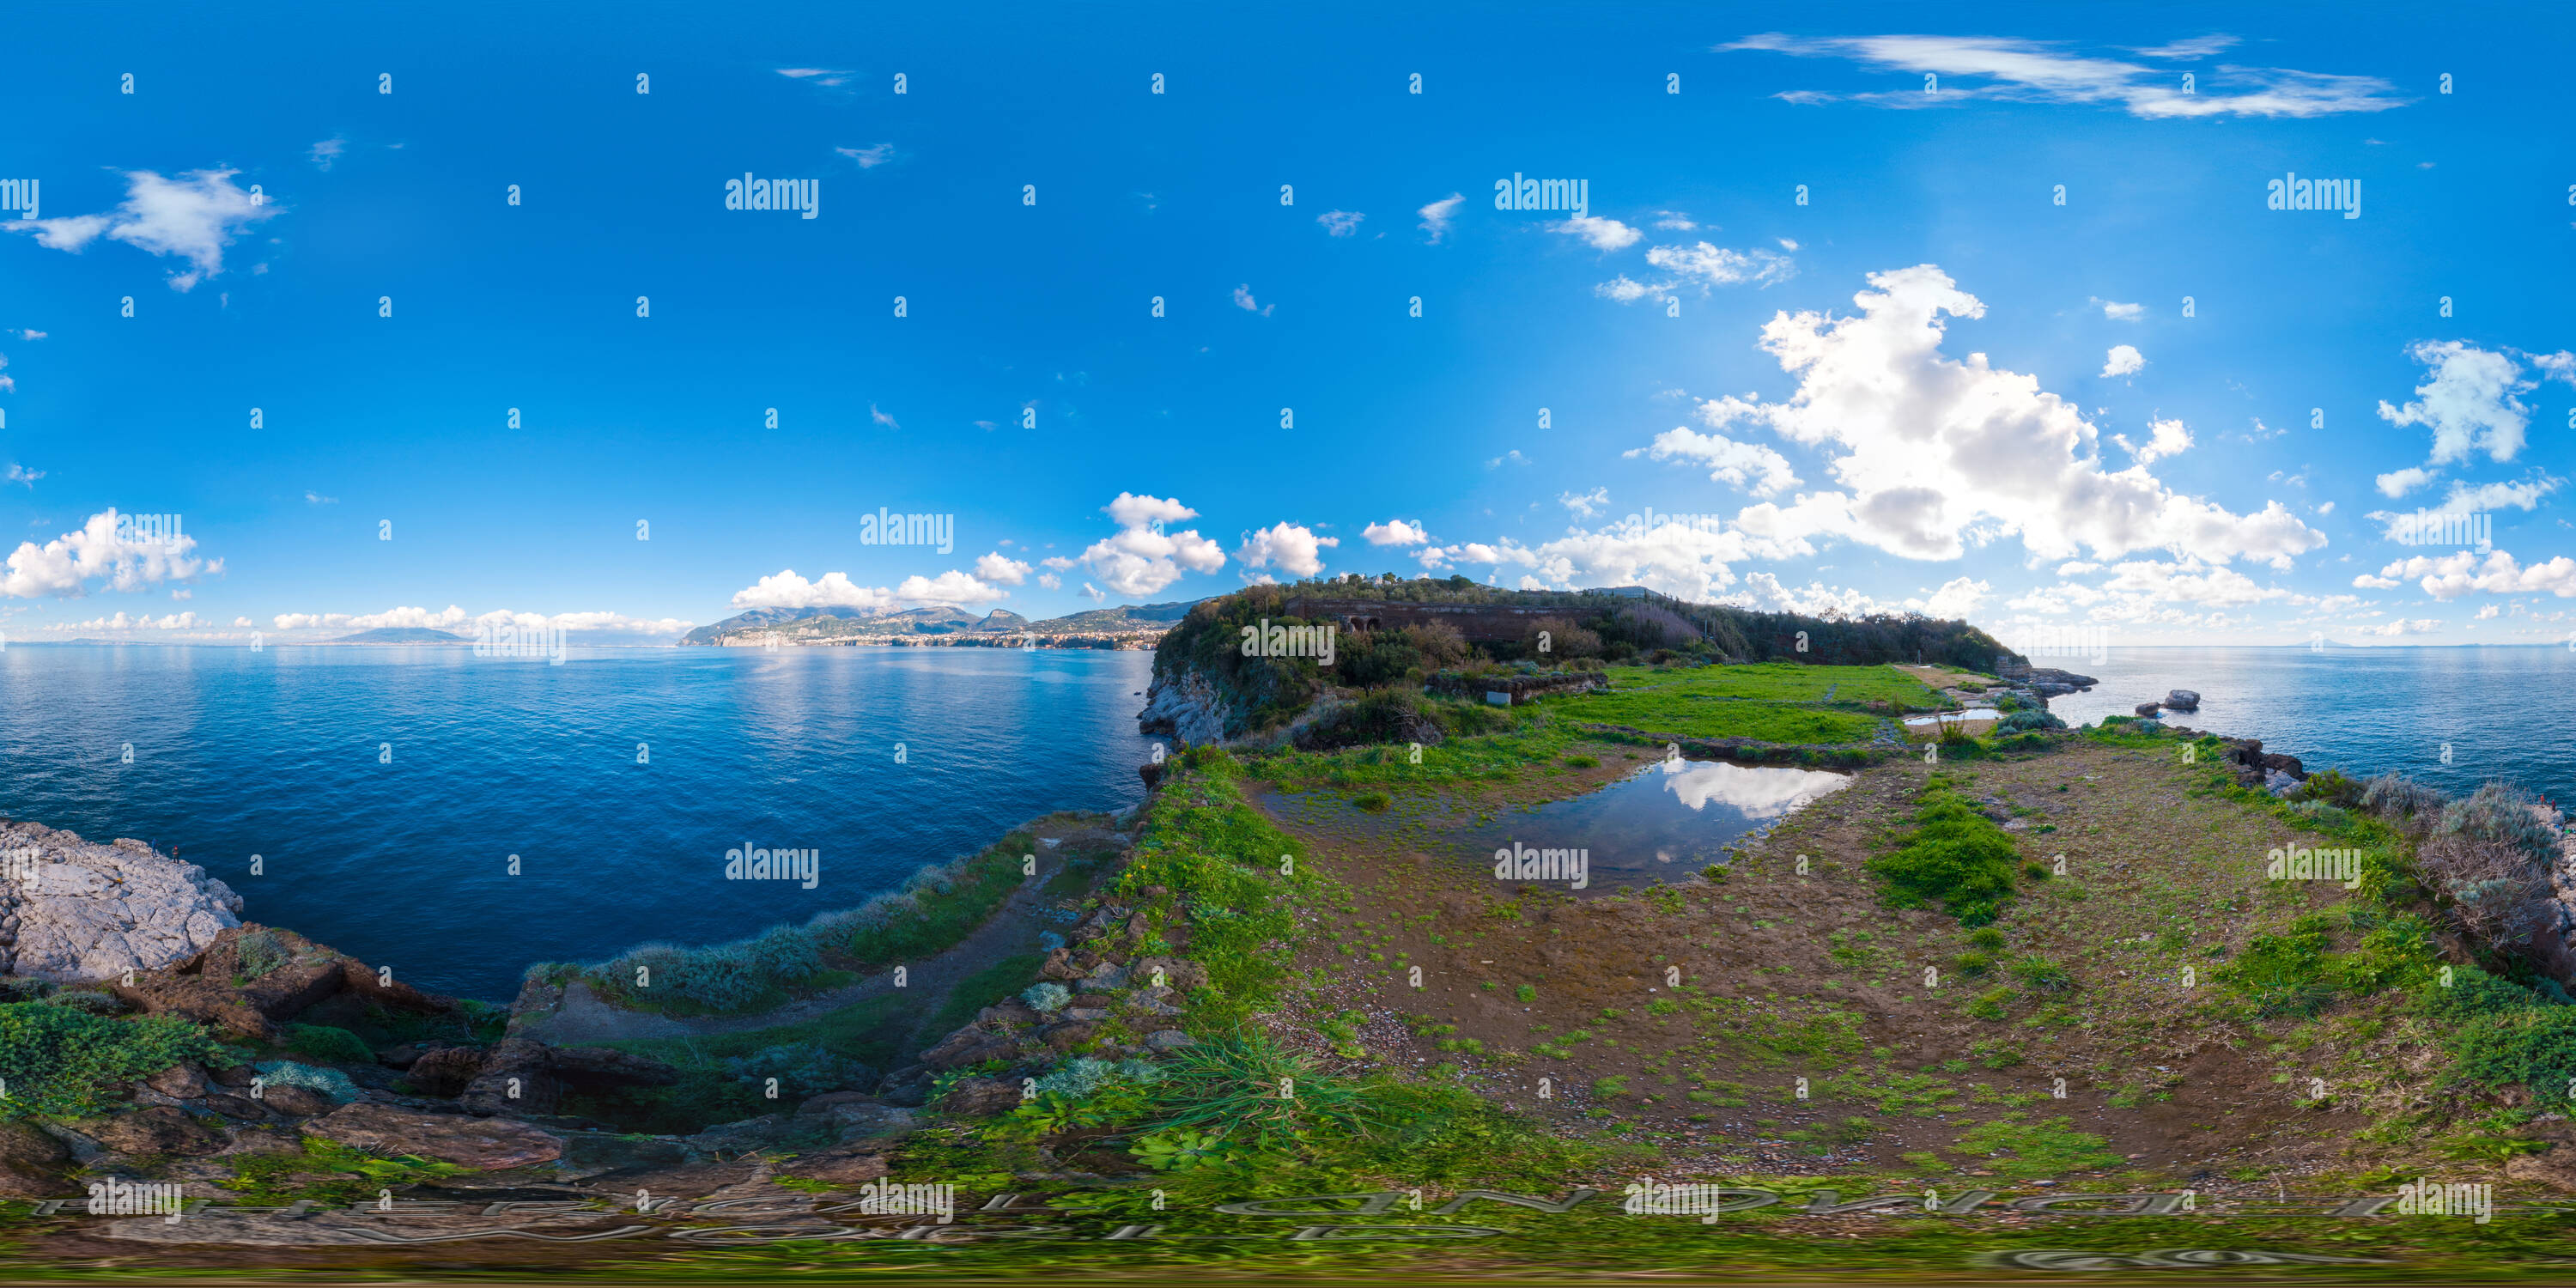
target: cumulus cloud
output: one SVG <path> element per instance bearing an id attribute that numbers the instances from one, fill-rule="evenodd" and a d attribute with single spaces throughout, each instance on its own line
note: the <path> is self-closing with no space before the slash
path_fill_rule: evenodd
<path id="1" fill-rule="evenodd" d="M 2106 361 L 2100 375 L 2106 378 L 2121 377 L 2133 374 L 2143 369 L 2145 362 L 2140 351 L 2134 346 L 2123 344 L 2112 347 L 2106 354 Z"/>
<path id="2" fill-rule="evenodd" d="M 894 607 L 893 596 L 888 589 L 863 587 L 852 582 L 844 572 L 832 572 L 815 581 L 809 581 L 788 568 L 777 574 L 761 577 L 756 584 L 735 593 L 730 602 L 735 609 L 766 608 L 803 609 L 829 607 L 851 608 L 880 613 Z"/>
<path id="3" fill-rule="evenodd" d="M 1580 238 L 1597 251 L 1612 252 L 1624 249 L 1642 239 L 1643 233 L 1614 219 L 1587 215 L 1577 215 L 1568 219 L 1547 224 L 1548 230 Z"/>
<path id="4" fill-rule="evenodd" d="M 2113 435 L 2113 442 L 2130 453 L 2139 465 L 2144 465 L 2160 458 L 2174 455 L 2192 446 L 2193 440 L 2186 426 L 2178 419 L 2157 419 L 2150 422 L 2151 436 L 2145 445 L 2133 445 L 2125 435 Z"/>
<path id="5" fill-rule="evenodd" d="M 2542 473 L 2522 481 L 2489 483 L 2475 486 L 2455 481 L 2451 487 L 2443 509 L 2456 512 L 2488 511 L 2513 508 L 2529 511 L 2535 509 L 2542 498 L 2563 486 L 2565 480 Z"/>
<path id="6" fill-rule="evenodd" d="M 223 249 L 252 224 L 280 213 L 276 203 L 255 204 L 251 195 L 232 183 L 233 170 L 196 170 L 173 180 L 151 171 L 127 172 L 127 198 L 113 213 L 3 222 L 0 228 L 33 233 L 40 245 L 77 253 L 100 236 L 127 243 L 156 256 L 178 256 L 190 267 L 169 277 L 171 287 L 182 292 L 221 272 Z"/>
<path id="7" fill-rule="evenodd" d="M 39 546 L 31 541 L 23 541 L 7 558 L 5 572 L 0 572 L 0 598 L 82 597 L 95 582 L 117 591 L 132 592 L 171 582 L 190 582 L 202 575 L 221 573 L 223 561 L 199 559 L 196 538 L 180 533 L 166 536 L 119 523 L 119 513 L 112 509 L 92 515 L 81 528 Z"/>
<path id="8" fill-rule="evenodd" d="M 2420 556 L 2387 564 L 2372 585 L 2396 584 L 2386 579 L 2416 579 L 2421 589 L 2436 600 L 2450 601 L 2472 593 L 2511 595 L 2544 593 L 2562 597 L 2576 597 L 2576 560 L 2563 555 L 2527 567 L 2503 549 L 2481 552 L 2463 550 L 2439 557 Z M 2355 586 L 2365 585 L 2364 579 L 2356 578 Z"/>
<path id="9" fill-rule="evenodd" d="M 1022 561 L 1014 560 L 996 552 L 979 557 L 975 566 L 975 576 L 987 582 L 1003 585 L 1021 585 L 1031 570 L 1031 565 Z"/>
<path id="10" fill-rule="evenodd" d="M 2137 303 L 2124 303 L 2092 297 L 2089 302 L 2100 305 L 2106 319 L 2121 321 L 2136 321 L 2143 317 L 2144 305 Z"/>
<path id="11" fill-rule="evenodd" d="M 1597 487 L 1589 493 L 1578 494 L 1571 491 L 1561 492 L 1559 502 L 1579 518 L 1588 519 L 1608 505 L 1607 487 Z"/>
<path id="12" fill-rule="evenodd" d="M 1719 52 L 1756 51 L 1851 60 L 1875 69 L 1908 73 L 1917 86 L 1901 90 L 1842 94 L 1795 90 L 1776 96 L 1795 103 L 1856 102 L 1891 108 L 1923 108 L 1986 101 L 2111 106 L 2141 118 L 2166 119 L 2226 116 L 2304 118 L 2392 109 L 2405 103 L 2391 84 L 2378 78 L 2231 65 L 2203 74 L 2191 93 L 2169 69 L 2069 52 L 2056 43 L 2009 37 L 1901 35 L 1850 37 L 1803 37 L 1768 32 L 1718 47 Z M 1940 77 L 1938 93 L 1922 93 L 1919 78 L 1927 73 Z"/>
<path id="13" fill-rule="evenodd" d="M 1932 592 L 1923 605 L 1923 610 L 1928 616 L 1945 619 L 1967 619 L 1981 603 L 1991 596 L 1991 587 L 1987 582 L 1962 576 L 1953 579 Z"/>
<path id="14" fill-rule="evenodd" d="M 1259 304 L 1249 289 L 1248 284 L 1242 284 L 1233 290 L 1232 300 L 1236 307 L 1265 317 L 1270 316 L 1276 305 L 1264 306 Z"/>
<path id="15" fill-rule="evenodd" d="M 994 602 L 1008 598 L 1007 592 L 960 571 L 951 569 L 932 579 L 916 575 L 905 578 L 892 592 L 894 600 L 909 605 L 953 606 L 960 607 Z"/>
<path id="16" fill-rule="evenodd" d="M 2394 498 L 2402 497 L 2409 492 L 2430 482 L 2437 476 L 2433 473 L 2422 468 L 2409 467 L 2378 475 L 2375 480 L 2378 490 L 2385 495 Z"/>
<path id="17" fill-rule="evenodd" d="M 2416 343 L 2408 349 L 2409 356 L 2433 369 L 2428 382 L 2415 388 L 2417 399 L 2399 407 L 2381 399 L 2377 414 L 2397 426 L 2422 425 L 2432 429 L 2433 441 L 2428 465 L 2438 466 L 2467 459 L 2474 452 L 2483 451 L 2497 463 L 2512 460 L 2524 444 L 2530 411 L 2516 396 L 2537 388 L 2537 382 L 2523 379 L 2521 369 L 2507 354 L 2477 349 L 2458 341 Z"/>
<path id="18" fill-rule="evenodd" d="M 1756 496 L 1774 496 L 1800 483 L 1788 461 L 1777 451 L 1764 445 L 1739 442 L 1718 433 L 1703 434 L 1683 426 L 1659 433 L 1648 447 L 1628 450 L 1623 456 L 1632 458 L 1643 454 L 1657 460 L 1682 460 L 1709 467 L 1709 479 L 1745 489 Z"/>
<path id="19" fill-rule="evenodd" d="M 280 632 L 325 631 L 340 633 L 391 628 L 440 630 L 469 636 L 487 628 L 556 629 L 576 633 L 610 633 L 673 636 L 685 633 L 694 624 L 680 619 L 641 619 L 610 611 L 587 611 L 550 614 L 496 610 L 472 615 L 453 603 L 442 611 L 413 606 L 399 607 L 376 613 L 286 613 L 274 615 L 271 626 Z M 251 618 L 236 618 L 235 627 L 250 626 Z"/>
<path id="20" fill-rule="evenodd" d="M 1317 221 L 1330 236 L 1338 238 L 1353 236 L 1366 216 L 1362 213 L 1333 210 L 1318 216 Z"/>
<path id="21" fill-rule="evenodd" d="M 1711 287 L 1751 282 L 1763 288 L 1794 276 L 1795 264 L 1787 256 L 1759 248 L 1743 252 L 1717 247 L 1704 240 L 1691 246 L 1661 246 L 1650 248 L 1646 255 L 1647 263 L 1678 275 L 1680 281 L 1698 284 L 1704 292 Z"/>
<path id="22" fill-rule="evenodd" d="M 1801 381 L 1787 403 L 1730 396 L 1702 403 L 1702 417 L 1717 428 L 1745 421 L 1764 424 L 1796 442 L 1846 454 L 1828 457 L 1829 472 L 1851 492 L 1804 497 L 1793 510 L 1739 516 L 1783 538 L 1835 531 L 1905 558 L 1960 558 L 1970 540 L 2017 535 L 2033 556 L 2064 560 L 2089 548 L 2097 559 L 2157 548 L 2217 563 L 2244 557 L 2287 568 L 2295 557 L 2326 542 L 2275 500 L 2250 516 L 2171 491 L 2141 466 L 2107 472 L 2096 458 L 2096 430 L 2072 403 L 2041 389 L 2034 377 L 1992 366 L 1982 353 L 1962 361 L 1943 355 L 1944 315 L 1981 318 L 1986 308 L 1933 264 L 1871 274 L 1854 316 L 1780 312 L 1765 326 L 1761 346 Z"/>
<path id="23" fill-rule="evenodd" d="M 1056 573 L 1050 572 L 1039 575 L 1037 579 L 1039 585 L 1043 588 L 1049 590 L 1059 590 L 1062 586 L 1062 578 Z"/>
<path id="24" fill-rule="evenodd" d="M 1226 560 L 1220 545 L 1192 530 L 1166 534 L 1165 525 L 1197 517 L 1197 513 L 1177 500 L 1122 493 L 1105 509 L 1120 530 L 1087 548 L 1076 562 L 1091 569 L 1112 592 L 1130 596 L 1152 595 L 1180 579 L 1186 571 L 1214 573 Z M 1086 592 L 1098 595 L 1086 582 Z"/>
<path id="25" fill-rule="evenodd" d="M 1373 546 L 1406 545 L 1421 545 L 1430 540 L 1426 527 L 1418 523 L 1401 519 L 1391 519 L 1384 522 L 1373 522 L 1362 530 L 1362 537 Z"/>
<path id="26" fill-rule="evenodd" d="M 1454 192 L 1447 197 L 1421 207 L 1416 213 L 1422 218 L 1419 227 L 1428 234 L 1427 241 L 1432 244 L 1440 243 L 1450 230 L 1457 210 L 1463 203 L 1463 194 Z"/>
<path id="27" fill-rule="evenodd" d="M 1319 550 L 1339 546 L 1339 538 L 1317 536 L 1305 527 L 1283 521 L 1267 529 L 1257 530 L 1247 534 L 1236 555 L 1249 569 L 1275 565 L 1283 572 L 1295 577 L 1312 577 L 1323 569 Z"/>

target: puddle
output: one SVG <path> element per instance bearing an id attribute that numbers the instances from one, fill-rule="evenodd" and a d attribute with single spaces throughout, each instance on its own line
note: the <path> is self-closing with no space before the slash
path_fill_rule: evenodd
<path id="1" fill-rule="evenodd" d="M 1665 760 L 1649 766 L 1626 779 L 1573 798 L 1524 809 L 1507 809 L 1487 819 L 1425 817 L 1408 822 L 1358 814 L 1338 798 L 1319 793 L 1284 809 L 1295 822 L 1331 831 L 1388 837 L 1402 829 L 1406 842 L 1491 874 L 1499 851 L 1582 851 L 1582 886 L 1576 887 L 1561 858 L 1556 876 L 1534 875 L 1534 885 L 1595 890 L 1679 880 L 1725 858 L 1725 848 L 1766 830 L 1804 805 L 1849 785 L 1852 777 L 1842 773 L 1702 760 Z"/>

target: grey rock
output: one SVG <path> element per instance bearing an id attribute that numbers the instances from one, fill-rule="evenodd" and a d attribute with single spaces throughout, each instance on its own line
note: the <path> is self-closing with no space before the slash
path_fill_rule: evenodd
<path id="1" fill-rule="evenodd" d="M 96 845 L 74 834 L 26 822 L 0 823 L 0 853 L 22 853 L 34 860 L 34 880 L 0 883 L 0 915 L 15 920 L 10 971 L 60 984 L 118 979 L 128 971 L 152 971 L 184 961 L 207 948 L 224 929 L 240 925 L 241 897 L 195 864 L 181 863 L 132 838 Z"/>
<path id="2" fill-rule="evenodd" d="M 1158 1052 L 1170 1052 L 1193 1044 L 1194 1040 L 1190 1035 L 1179 1030 L 1161 1030 L 1148 1035 L 1145 1039 L 1145 1045 L 1151 1050 Z"/>
<path id="3" fill-rule="evenodd" d="M 2169 692 L 2162 705 L 2175 710 L 2192 711 L 2197 710 L 2200 700 L 2200 694 L 2195 691 L 2183 689 L 2174 689 Z"/>

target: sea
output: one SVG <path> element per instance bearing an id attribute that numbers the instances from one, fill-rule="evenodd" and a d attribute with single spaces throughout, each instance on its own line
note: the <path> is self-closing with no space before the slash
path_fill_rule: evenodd
<path id="1" fill-rule="evenodd" d="M 0 651 L 0 812 L 102 840 L 135 836 L 204 866 L 244 896 L 248 919 L 293 929 L 432 991 L 506 1001 L 532 962 L 603 960 L 641 942 L 716 943 L 859 903 L 1050 810 L 1121 811 L 1138 803 L 1153 742 L 1135 731 L 1152 658 L 1141 651 L 856 648 L 571 650 L 559 667 L 539 658 L 482 659 L 459 647 L 11 645 Z M 2052 711 L 2082 725 L 2183 687 L 2201 693 L 2200 711 L 2168 718 L 2360 776 L 2394 770 L 2458 793 L 2501 778 L 2576 804 L 2576 654 L 2562 647 L 2136 649 L 2032 660 L 2097 677 L 2093 690 L 2052 699 Z M 726 880 L 727 850 L 817 850 L 816 882 Z"/>
<path id="2" fill-rule="evenodd" d="M 2492 779 L 2521 784 L 2576 811 L 2576 652 L 2565 646 L 2343 648 L 2339 647 L 2121 648 L 2062 656 L 2034 656 L 2031 663 L 2091 676 L 2100 681 L 2091 691 L 2050 698 L 2050 710 L 2073 725 L 2089 724 L 2184 688 L 2201 695 L 2197 712 L 2165 713 L 2160 719 L 2197 730 L 2263 740 L 2265 750 L 2297 756 L 2310 773 L 2332 767 L 2356 778 L 2394 771 L 2461 795 Z"/>
<path id="3" fill-rule="evenodd" d="M 717 943 L 863 902 L 926 866 L 980 850 L 1028 819 L 1057 810 L 1120 811 L 1139 803 L 1153 743 L 1135 730 L 1152 666 L 1149 652 L 963 648 L 569 649 L 561 666 L 539 658 L 478 658 L 466 647 L 10 645 L 0 652 L 0 814 L 74 831 L 93 841 L 137 837 L 203 866 L 245 897 L 245 919 L 289 928 L 433 991 L 506 1002 L 532 962 L 604 960 L 640 942 Z M 725 879 L 728 849 L 817 850 L 815 881 Z"/>

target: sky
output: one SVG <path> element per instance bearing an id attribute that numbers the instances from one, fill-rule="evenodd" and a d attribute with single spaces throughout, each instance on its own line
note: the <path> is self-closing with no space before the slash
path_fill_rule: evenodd
<path id="1" fill-rule="evenodd" d="M 13 640 L 298 641 L 382 626 L 556 625 L 575 642 L 662 642 L 749 608 L 951 606 L 1043 618 L 1102 605 L 1194 599 L 1270 579 L 1385 572 L 1554 588 L 1632 585 L 1768 609 L 1961 615 L 2017 645 L 2576 643 L 2570 441 L 2576 434 L 2576 159 L 2562 59 L 2576 19 L 2545 6 L 2232 6 L 1380 5 L 1206 6 L 154 5 L 49 3 L 0 17 L 0 486 L 0 631 Z M 926 542 L 877 527 L 879 513 L 936 515 Z"/>

